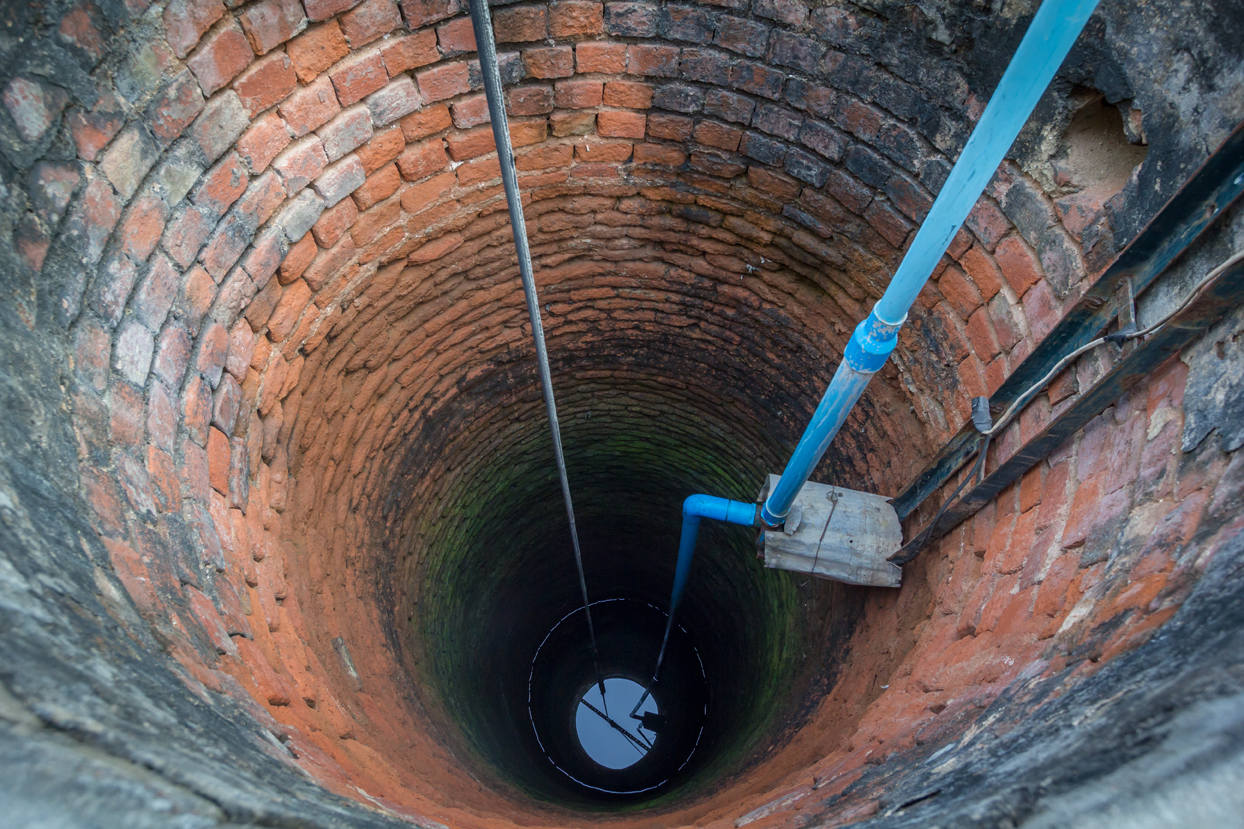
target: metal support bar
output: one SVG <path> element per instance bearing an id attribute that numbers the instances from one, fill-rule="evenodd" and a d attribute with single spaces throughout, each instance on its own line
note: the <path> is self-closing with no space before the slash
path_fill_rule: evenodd
<path id="1" fill-rule="evenodd" d="M 1117 315 L 1118 307 L 1114 301 L 1123 282 L 1130 282 L 1133 297 L 1140 295 L 1244 190 L 1244 124 L 1241 124 L 1124 250 L 1101 277 L 1020 364 L 990 399 L 990 409 L 1000 413 L 1069 353 L 1098 337 Z M 968 422 L 946 443 L 936 457 L 896 496 L 893 503 L 900 518 L 908 516 L 955 474 L 971 456 L 977 442 L 978 432 Z"/>
<path id="2" fill-rule="evenodd" d="M 1132 386 L 1143 380 L 1158 366 L 1217 323 L 1230 311 L 1244 301 L 1244 262 L 1227 269 L 1204 287 L 1199 298 L 1173 317 L 1157 331 L 1142 341 L 1068 408 L 962 498 L 943 513 L 925 539 L 923 531 L 914 535 L 914 540 L 903 547 L 895 559 L 908 560 L 917 550 L 917 545 L 933 541 L 943 536 L 973 514 L 1108 407 Z"/>
<path id="3" fill-rule="evenodd" d="M 605 694 L 604 679 L 599 660 L 571 494 L 565 462 L 536 286 L 508 124 L 488 0 L 469 0 L 469 7 L 481 68 L 482 76 L 516 250 L 520 274 L 536 350 L 538 368 L 565 509 L 568 521 L 598 683 L 603 699 Z"/>

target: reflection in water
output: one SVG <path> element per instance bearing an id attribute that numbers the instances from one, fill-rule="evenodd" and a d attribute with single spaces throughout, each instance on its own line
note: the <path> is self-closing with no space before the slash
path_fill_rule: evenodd
<path id="1" fill-rule="evenodd" d="M 605 680 L 606 695 L 603 701 L 599 686 L 593 684 L 582 698 L 576 713 L 576 729 L 579 742 L 587 754 L 600 765 L 610 769 L 622 769 L 633 765 L 645 756 L 656 735 L 639 720 L 628 715 L 644 692 L 643 686 L 628 679 L 614 677 Z M 654 698 L 650 695 L 636 714 L 659 715 L 659 709 Z M 651 724 L 653 717 L 649 717 L 647 722 Z"/>

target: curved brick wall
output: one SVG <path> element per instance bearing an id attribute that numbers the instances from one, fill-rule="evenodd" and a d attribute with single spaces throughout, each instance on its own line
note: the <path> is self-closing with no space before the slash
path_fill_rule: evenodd
<path id="1" fill-rule="evenodd" d="M 141 0 L 15 12 L 21 35 L 2 47 L 0 137 L 8 328 L 14 343 L 5 377 L 43 378 L 11 410 L 34 413 L 14 427 L 51 437 L 10 441 L 1 508 L 30 515 L 60 500 L 56 531 L 12 530 L 14 550 L 50 543 L 62 591 L 112 633 L 96 648 L 175 715 L 205 765 L 198 777 L 165 758 L 159 739 L 132 729 L 146 714 L 92 714 L 124 737 L 84 725 L 68 683 L 40 660 L 37 624 L 22 658 L 44 667 L 24 676 L 0 671 L 17 708 L 163 777 L 232 821 L 385 822 L 385 814 L 454 826 L 575 825 L 585 801 L 533 767 L 526 739 L 493 732 L 522 711 L 479 692 L 515 686 L 530 657 L 505 662 L 496 654 L 532 652 L 550 626 L 578 603 L 499 175 L 465 6 L 457 0 Z M 830 376 L 849 332 L 882 290 L 956 157 L 1030 15 L 1029 3 L 1012 10 L 729 1 L 497 3 L 493 12 L 592 595 L 663 603 L 682 498 L 695 490 L 751 499 L 763 474 L 779 471 Z M 803 825 L 894 812 L 893 786 L 916 787 L 933 752 L 1018 727 L 1040 710 L 1059 724 L 1142 675 L 1147 643 L 1181 609 L 1218 553 L 1238 540 L 1241 461 L 1231 441 L 1185 420 L 1185 386 L 1222 371 L 1231 331 L 1169 362 L 964 525 L 907 566 L 901 592 L 812 583 L 761 569 L 750 556 L 751 538 L 707 527 L 685 614 L 723 701 L 700 761 L 636 821 L 666 825 Z M 814 478 L 893 496 L 967 419 L 969 398 L 993 391 L 1241 117 L 1238 51 L 1190 4 L 1139 12 L 1105 4 L 914 308 L 891 364 L 878 376 Z M 995 445 L 990 465 L 1004 461 L 1104 367 L 1090 358 L 1035 401 Z M 922 806 L 970 821 L 1028 812 L 991 810 L 997 783 Z M 1185 266 L 1212 265 L 1241 236 L 1238 210 Z M 1204 35 L 1192 62 L 1164 34 L 1182 28 Z M 932 516 L 932 502 L 904 528 L 908 536 Z M 144 711 L 119 690 L 114 711 Z M 98 696 L 132 681 L 98 679 Z"/>

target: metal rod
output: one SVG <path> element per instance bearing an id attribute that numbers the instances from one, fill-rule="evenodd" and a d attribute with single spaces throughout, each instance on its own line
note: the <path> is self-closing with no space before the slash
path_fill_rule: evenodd
<path id="1" fill-rule="evenodd" d="M 605 695 L 604 679 L 600 665 L 572 499 L 566 468 L 536 287 L 508 125 L 489 8 L 487 0 L 468 0 L 493 134 L 497 148 L 501 176 L 505 192 L 524 294 L 531 324 L 544 400 L 552 438 L 560 484 L 571 535 L 580 588 L 588 626 L 596 676 L 603 702 Z"/>

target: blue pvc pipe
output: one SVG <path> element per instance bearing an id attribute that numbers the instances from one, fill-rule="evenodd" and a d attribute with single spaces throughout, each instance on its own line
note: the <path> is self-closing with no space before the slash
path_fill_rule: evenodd
<path id="1" fill-rule="evenodd" d="M 756 526 L 757 505 L 703 494 L 688 496 L 683 505 L 683 520 L 678 557 L 671 600 L 671 610 L 678 604 L 685 587 L 694 553 L 701 518 L 709 518 L 746 526 Z"/>
<path id="2" fill-rule="evenodd" d="M 761 518 L 769 526 L 779 525 L 873 375 L 882 367 L 897 343 L 897 334 L 912 304 L 1006 154 L 1097 5 L 1098 0 L 1045 0 L 1033 19 L 970 138 L 881 299 L 854 332 L 835 375 L 776 486 L 762 507 Z"/>
<path id="3" fill-rule="evenodd" d="M 653 683 L 657 681 L 670 636 L 675 612 L 685 588 L 694 554 L 701 518 L 710 518 L 750 527 L 758 524 L 758 506 L 753 503 L 746 503 L 704 494 L 698 494 L 687 497 L 683 505 L 683 519 L 678 556 L 667 624 L 653 675 Z M 649 685 L 631 713 L 633 717 L 646 699 L 651 689 Z"/>

